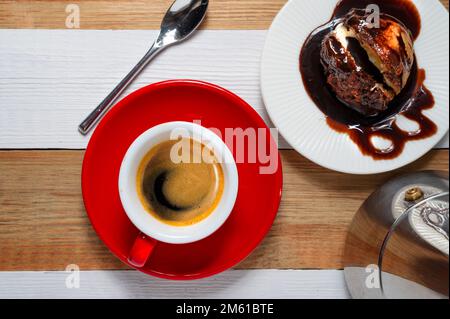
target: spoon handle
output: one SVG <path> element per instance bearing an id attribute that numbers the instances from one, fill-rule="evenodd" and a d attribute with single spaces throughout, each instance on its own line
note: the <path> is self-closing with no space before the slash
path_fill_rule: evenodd
<path id="1" fill-rule="evenodd" d="M 88 115 L 86 119 L 79 125 L 79 132 L 83 135 L 87 135 L 93 127 L 106 113 L 111 107 L 120 95 L 129 85 L 144 68 L 163 48 L 158 42 L 155 42 L 150 50 L 146 54 L 138 63 L 125 77 L 112 91 L 98 106 L 92 113 Z"/>

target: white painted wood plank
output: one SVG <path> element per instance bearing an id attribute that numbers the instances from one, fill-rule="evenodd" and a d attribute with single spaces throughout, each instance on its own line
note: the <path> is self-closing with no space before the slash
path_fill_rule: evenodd
<path id="1" fill-rule="evenodd" d="M 80 271 L 79 288 L 67 288 L 66 283 L 68 276 L 74 274 L 66 272 L 0 272 L 0 298 L 133 298 L 160 299 L 158 298 L 179 299 L 243 299 L 247 298 L 270 299 L 284 298 L 289 299 L 314 298 L 350 298 L 345 285 L 343 271 L 335 270 L 231 270 L 214 277 L 197 281 L 177 282 L 152 278 L 136 271 Z"/>
<path id="2" fill-rule="evenodd" d="M 0 120 L 0 148 L 85 148 L 89 139 L 81 137 L 77 131 L 78 124 L 114 87 L 146 52 L 156 35 L 156 31 L 34 30 L 0 30 L 0 102 L 2 113 Z M 260 113 L 264 119 L 268 120 L 261 98 L 259 88 L 259 64 L 266 31 L 201 31 L 181 45 L 175 46 L 159 55 L 136 80 L 124 94 L 127 94 L 145 85 L 163 80 L 184 78 L 197 79 L 212 82 L 231 90 L 242 97 Z"/>
<path id="3" fill-rule="evenodd" d="M 111 90 L 146 52 L 156 35 L 156 31 L 146 30 L 116 31 L 106 30 L 15 30 L 0 30 L 0 148 L 53 148 L 80 149 L 86 147 L 89 137 L 82 137 L 77 131 L 78 124 Z M 185 78 L 197 79 L 212 82 L 231 90 L 243 98 L 258 111 L 266 122 L 271 125 L 262 102 L 259 85 L 259 67 L 266 31 L 248 30 L 210 30 L 198 32 L 193 38 L 178 46 L 174 46 L 155 59 L 125 93 L 125 95 L 145 85 L 163 80 Z M 448 136 L 439 147 L 448 148 Z M 281 141 L 280 148 L 290 148 L 285 142 Z"/>

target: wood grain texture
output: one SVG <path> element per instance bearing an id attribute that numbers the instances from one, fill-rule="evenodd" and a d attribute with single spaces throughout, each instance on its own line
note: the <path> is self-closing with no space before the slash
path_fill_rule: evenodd
<path id="1" fill-rule="evenodd" d="M 83 269 L 127 269 L 103 245 L 91 227 L 83 206 L 80 187 L 80 174 L 83 151 L 0 151 L 0 270 L 62 270 L 69 264 L 77 264 Z M 269 235 L 250 257 L 235 268 L 246 269 L 277 268 L 281 269 L 342 268 L 342 252 L 347 229 L 355 211 L 370 193 L 390 177 L 403 171 L 430 169 L 448 170 L 448 150 L 430 152 L 426 157 L 399 171 L 375 176 L 363 177 L 339 174 L 319 167 L 292 151 L 282 151 L 285 175 L 284 196 L 278 217 Z M 66 5 L 74 2 L 81 6 L 81 29 L 157 29 L 163 14 L 172 0 L 106 1 L 83 0 L 75 1 L 51 0 L 33 1 L 0 1 L 0 28 L 20 28 L 65 29 Z M 213 0 L 203 29 L 267 29 L 286 0 Z M 444 5 L 448 8 L 448 0 L 443 0 Z"/>
<path id="2" fill-rule="evenodd" d="M 124 269 L 128 268 L 115 258 L 100 241 L 90 225 L 81 199 L 80 174 L 84 151 L 0 151 L 0 244 L 0 271 L 11 270 L 64 270 L 68 264 L 78 264 L 83 270 L 94 269 Z M 270 233 L 260 246 L 236 268 L 243 269 L 342 269 L 342 255 L 347 229 L 355 212 L 370 193 L 390 177 L 401 172 L 429 169 L 448 170 L 449 150 L 435 150 L 417 162 L 398 171 L 374 176 L 354 176 L 328 171 L 303 158 L 294 151 L 282 151 L 284 174 L 284 195 L 278 217 Z"/>
<path id="3" fill-rule="evenodd" d="M 0 148 L 46 148 L 85 149 L 89 139 L 80 135 L 76 128 L 81 121 L 98 105 L 143 56 L 148 49 L 149 42 L 157 37 L 157 32 L 150 30 L 79 30 L 22 30 L 0 30 L 0 104 L 2 109 L 8 116 L 4 117 L 0 116 Z M 140 88 L 160 81 L 172 79 L 195 79 L 213 83 L 230 90 L 247 101 L 263 118 L 270 125 L 269 118 L 262 101 L 259 79 L 260 58 L 263 48 L 266 31 L 245 30 L 205 30 L 196 33 L 189 41 L 174 47 L 160 55 L 148 66 L 122 94 L 121 98 Z"/>
<path id="4" fill-rule="evenodd" d="M 222 273 L 213 277 L 200 280 L 184 282 L 164 280 L 150 277 L 136 271 L 84 271 L 79 272 L 80 286 L 76 289 L 67 289 L 65 283 L 67 277 L 73 273 L 63 271 L 41 272 L 0 272 L 0 299 L 26 298 L 42 298 L 75 299 L 79 298 L 88 299 L 106 298 L 119 299 L 210 299 L 299 299 L 303 298 L 312 299 L 346 299 L 350 297 L 345 285 L 343 271 L 333 270 L 233 270 Z"/>
<path id="5" fill-rule="evenodd" d="M 80 29 L 159 29 L 162 17 L 173 0 L 135 0 L 131 1 L 119 0 L 110 1 L 84 0 L 73 1 L 69 0 L 47 0 L 39 1 L 23 0 L 19 1 L 1 0 L 0 5 L 0 28 L 30 28 L 53 29 L 64 29 L 67 15 L 65 11 L 66 6 L 71 3 L 78 4 L 80 9 Z M 201 28 L 214 29 L 268 29 L 274 17 L 287 0 L 212 0 L 210 4 L 207 18 Z"/>
<path id="6" fill-rule="evenodd" d="M 67 15 L 65 9 L 68 4 L 74 3 L 79 5 L 81 14 L 80 29 L 158 29 L 162 18 L 167 9 L 174 0 L 135 0 L 131 1 L 119 0 L 110 1 L 82 0 L 75 1 L 69 0 L 44 0 L 40 1 L 24 0 L 18 1 L 0 0 L 0 28 L 30 28 L 53 29 L 64 29 Z M 268 29 L 275 16 L 287 0 L 212 0 L 210 4 L 208 16 L 202 28 L 211 29 Z M 449 0 L 440 0 L 448 8 Z"/>
<path id="7" fill-rule="evenodd" d="M 157 35 L 157 31 L 149 30 L 62 30 L 2 29 L 0 33 L 0 99 L 1 110 L 8 116 L 0 116 L 0 148 L 11 149 L 47 149 L 84 149 L 90 139 L 79 134 L 76 127 L 128 72 L 143 55 L 148 48 L 149 39 L 154 39 Z M 269 127 L 273 127 L 263 102 L 260 86 L 260 61 L 267 30 L 202 30 L 182 45 L 175 46 L 155 59 L 122 94 L 121 98 L 151 83 L 172 79 L 195 79 L 214 83 L 231 91 L 242 98 L 257 111 Z M 448 134 L 436 148 L 448 148 Z M 280 137 L 280 148 L 292 148 Z"/>

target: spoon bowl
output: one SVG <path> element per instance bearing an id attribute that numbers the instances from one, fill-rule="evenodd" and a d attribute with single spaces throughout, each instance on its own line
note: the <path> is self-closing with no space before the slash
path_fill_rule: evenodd
<path id="1" fill-rule="evenodd" d="M 177 0 L 172 5 L 167 12 L 161 24 L 161 30 L 157 42 L 163 45 L 168 45 L 185 40 L 187 38 L 197 29 L 204 19 L 208 6 L 209 0 Z"/>

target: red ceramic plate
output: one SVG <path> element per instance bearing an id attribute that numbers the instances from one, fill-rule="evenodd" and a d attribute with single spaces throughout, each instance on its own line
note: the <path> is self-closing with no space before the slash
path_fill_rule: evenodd
<path id="1" fill-rule="evenodd" d="M 269 130 L 258 114 L 244 101 L 229 91 L 214 85 L 202 82 L 185 80 L 176 80 L 153 84 L 136 91 L 117 104 L 104 118 L 98 126 L 91 139 L 84 157 L 82 176 L 82 189 L 85 206 L 92 224 L 98 235 L 115 255 L 128 265 L 127 257 L 139 232 L 126 216 L 121 204 L 118 191 L 118 178 L 120 166 L 125 153 L 134 140 L 145 131 L 152 127 L 165 122 L 201 120 L 201 124 L 208 128 L 218 128 L 224 134 L 225 128 L 261 128 Z M 146 265 L 140 270 L 151 275 L 164 278 L 180 280 L 196 279 L 214 275 L 235 265 L 249 255 L 265 236 L 274 221 L 281 200 L 282 182 L 281 160 L 277 151 L 278 168 L 275 174 L 262 175 L 258 172 L 262 163 L 238 163 L 239 189 L 236 203 L 232 213 L 224 225 L 213 235 L 196 243 L 181 245 L 159 243 Z M 267 143 L 274 142 L 267 133 Z"/>

